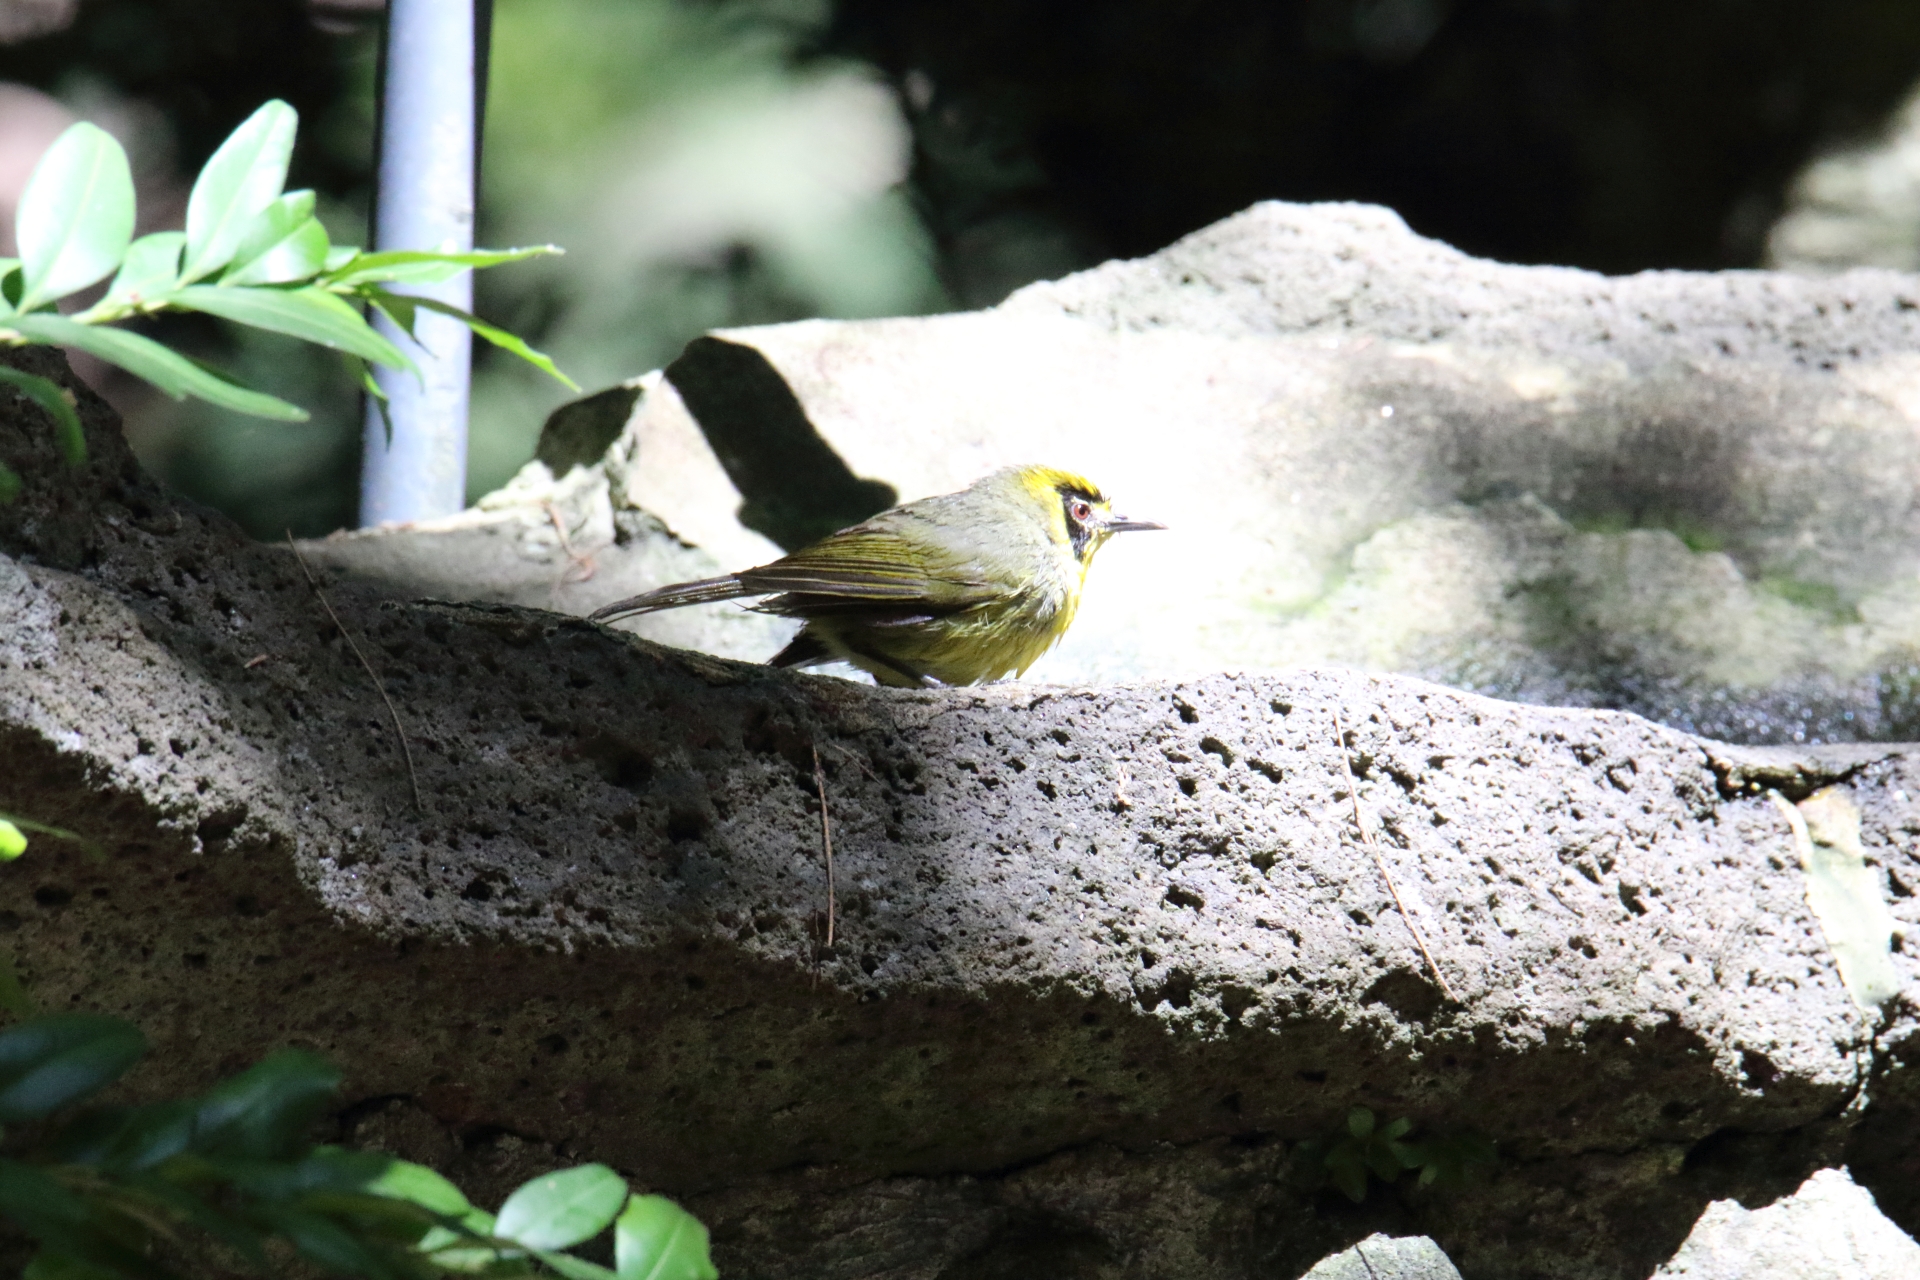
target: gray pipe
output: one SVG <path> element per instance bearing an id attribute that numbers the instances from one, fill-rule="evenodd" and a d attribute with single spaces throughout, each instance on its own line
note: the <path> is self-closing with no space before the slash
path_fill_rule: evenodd
<path id="1" fill-rule="evenodd" d="M 476 121 L 474 0 L 390 0 L 386 28 L 374 242 L 376 249 L 470 250 L 473 244 Z M 423 377 L 380 368 L 375 373 L 388 398 L 392 439 L 377 404 L 368 396 L 361 496 L 361 524 L 428 519 L 462 510 L 465 497 L 471 334 L 460 322 L 421 310 L 415 326 L 416 345 L 381 318 L 376 323 L 418 363 Z M 471 272 L 436 286 L 408 286 L 404 290 L 472 310 Z"/>

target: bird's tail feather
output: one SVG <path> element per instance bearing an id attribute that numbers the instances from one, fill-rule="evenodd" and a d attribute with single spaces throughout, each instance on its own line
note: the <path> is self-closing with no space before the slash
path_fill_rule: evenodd
<path id="1" fill-rule="evenodd" d="M 589 615 L 591 621 L 604 622 L 635 615 L 698 604 L 730 600 L 765 593 L 748 587 L 731 574 L 714 578 L 666 586 L 604 606 Z"/>

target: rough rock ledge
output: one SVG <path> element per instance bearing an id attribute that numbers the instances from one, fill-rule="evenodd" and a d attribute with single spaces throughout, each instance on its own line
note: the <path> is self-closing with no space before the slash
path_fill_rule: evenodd
<path id="1" fill-rule="evenodd" d="M 348 583 L 329 588 L 331 607 L 380 673 L 408 743 L 419 802 L 381 696 L 286 550 L 252 544 L 221 518 L 168 497 L 137 472 L 105 407 L 77 385 L 93 456 L 84 474 L 61 470 L 31 409 L 0 405 L 0 455 L 27 486 L 0 514 L 0 780 L 7 809 L 79 829 L 110 849 L 98 863 L 46 842 L 0 874 L 0 925 L 39 1001 L 134 1017 L 157 1045 L 134 1091 L 185 1089 L 281 1043 L 310 1045 L 348 1068 L 339 1135 L 433 1161 L 485 1194 L 542 1166 L 598 1158 L 685 1200 L 712 1224 L 724 1273 L 760 1277 L 1286 1277 L 1375 1231 L 1432 1236 L 1468 1277 L 1643 1277 L 1672 1254 L 1710 1199 L 1763 1203 L 1841 1161 L 1911 1230 L 1915 961 L 1895 955 L 1907 997 L 1876 1021 L 1851 1001 L 1807 901 L 1789 822 L 1772 797 L 1843 786 L 1901 923 L 1914 927 L 1920 754 L 1901 746 L 1772 751 L 1707 743 L 1624 713 L 1520 707 L 1407 679 L 1328 671 L 1123 686 L 893 692 L 685 654 L 532 608 L 393 601 Z M 1287 1152 L 1358 1105 L 1499 1143 L 1493 1176 L 1460 1192 L 1377 1191 L 1358 1207 L 1304 1185 Z M 1457 1002 L 1437 986 L 1353 822 L 1345 755 L 1383 855 Z M 834 836 L 834 945 L 827 947 L 820 789 Z M 21 361 L 68 379 L 55 357 Z"/>

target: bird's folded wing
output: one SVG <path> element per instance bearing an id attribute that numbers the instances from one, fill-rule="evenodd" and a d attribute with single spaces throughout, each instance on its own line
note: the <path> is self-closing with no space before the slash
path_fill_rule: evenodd
<path id="1" fill-rule="evenodd" d="M 854 528 L 831 537 L 770 564 L 738 573 L 737 579 L 754 593 L 781 593 L 804 597 L 824 597 L 839 601 L 922 603 L 950 610 L 992 597 L 992 587 L 968 567 L 929 562 L 926 552 L 889 531 Z"/>

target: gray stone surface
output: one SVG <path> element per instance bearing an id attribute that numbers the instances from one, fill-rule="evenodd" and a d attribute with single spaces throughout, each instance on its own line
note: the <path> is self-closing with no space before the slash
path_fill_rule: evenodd
<path id="1" fill-rule="evenodd" d="M 1712 1202 L 1676 1255 L 1655 1273 L 1655 1280 L 1909 1280 L 1920 1275 L 1920 1245 L 1881 1214 L 1870 1193 L 1855 1184 L 1844 1170 L 1826 1169 L 1814 1173 L 1793 1195 L 1752 1211 L 1731 1200 Z"/>
<path id="2" fill-rule="evenodd" d="M 1346 1250 L 1322 1260 L 1302 1276 L 1299 1280 L 1461 1280 L 1460 1273 L 1437 1244 L 1427 1237 L 1394 1238 L 1377 1232 Z"/>
<path id="3" fill-rule="evenodd" d="M 663 583 L 713 576 L 722 571 L 720 564 L 645 512 L 610 501 L 610 486 L 621 487 L 633 462 L 631 437 L 602 445 L 585 466 L 576 462 L 596 435 L 593 415 L 562 411 L 542 441 L 542 458 L 528 464 L 514 480 L 458 515 L 441 520 L 350 531 L 300 542 L 301 553 L 323 578 L 351 577 L 395 598 L 506 603 L 579 615 Z M 625 628 L 658 643 L 729 657 L 758 659 L 778 650 L 798 627 L 794 622 L 735 608 L 668 612 L 631 619 Z M 657 375 L 616 391 L 621 412 L 659 384 Z M 591 410 L 610 397 L 608 392 L 574 403 Z"/>
<path id="4" fill-rule="evenodd" d="M 1903 748 L 1729 749 L 1621 713 L 1527 708 L 1410 680 L 1327 670 L 1103 687 L 894 692 L 683 654 L 547 612 L 502 605 L 405 602 L 347 580 L 328 599 L 390 692 L 418 778 L 418 801 L 381 696 L 285 549 L 250 544 L 222 519 L 170 500 L 137 473 L 101 404 L 81 393 L 95 459 L 82 475 L 60 469 L 41 425 L 0 404 L 0 455 L 28 484 L 0 516 L 0 769 L 5 807 L 100 839 L 105 862 L 44 841 L 0 873 L 0 925 L 41 1002 L 134 1016 L 157 1047 L 134 1092 L 188 1088 L 282 1043 L 315 1047 L 348 1069 L 338 1133 L 436 1161 L 485 1197 L 538 1168 L 598 1158 L 685 1199 L 711 1223 L 724 1271 L 764 1277 L 1250 1277 L 1292 1273 L 1372 1232 L 1432 1235 L 1471 1277 L 1641 1277 L 1670 1255 L 1711 1197 L 1780 1195 L 1836 1157 L 1864 1080 L 1891 1079 L 1915 1042 L 1910 1022 L 1877 1022 L 1849 1000 L 1806 901 L 1789 828 L 1764 789 L 1844 785 L 1902 928 L 1914 928 L 1920 758 Z M 1492 1177 L 1456 1190 L 1378 1187 L 1360 1207 L 1322 1190 L 1294 1144 L 1327 1133 L 1355 1105 L 1499 1144 Z M 1370 829 L 1456 1000 L 1444 996 L 1351 821 L 1347 754 Z M 833 946 L 821 844 L 821 792 L 834 835 Z M 1897 1150 L 1853 1166 L 1871 1186 L 1900 1168 Z M 1893 959 L 1908 993 L 1917 967 L 1905 950 Z"/>
<path id="5" fill-rule="evenodd" d="M 1786 207 L 1768 234 L 1768 264 L 1791 271 L 1832 272 L 1859 266 L 1875 266 L 1910 271 L 1920 268 L 1920 92 L 1910 92 L 1872 137 L 1815 157 L 1796 177 L 1788 189 Z"/>
<path id="6" fill-rule="evenodd" d="M 861 322 L 814 321 L 729 332 L 725 338 L 765 355 L 849 473 L 887 482 L 905 498 L 955 489 L 1002 462 L 1036 460 L 1085 470 L 1127 509 L 1167 521 L 1174 531 L 1103 551 L 1074 632 L 1030 673 L 1044 682 L 1106 681 L 1339 663 L 1539 703 L 1620 707 L 1723 740 L 1786 742 L 1920 737 L 1920 279 L 1878 270 L 1819 280 L 1771 273 L 1652 273 L 1622 278 L 1484 262 L 1412 234 L 1388 211 L 1366 206 L 1262 204 L 1149 257 L 1030 287 L 990 312 Z M 780 550 L 735 516 L 803 495 L 816 480 L 804 467 L 779 476 L 732 476 L 706 437 L 734 438 L 751 411 L 697 424 L 669 382 L 637 405 L 612 503 L 650 512 L 727 568 L 765 561 Z M 706 357 L 692 349 L 668 375 L 694 379 Z"/>

